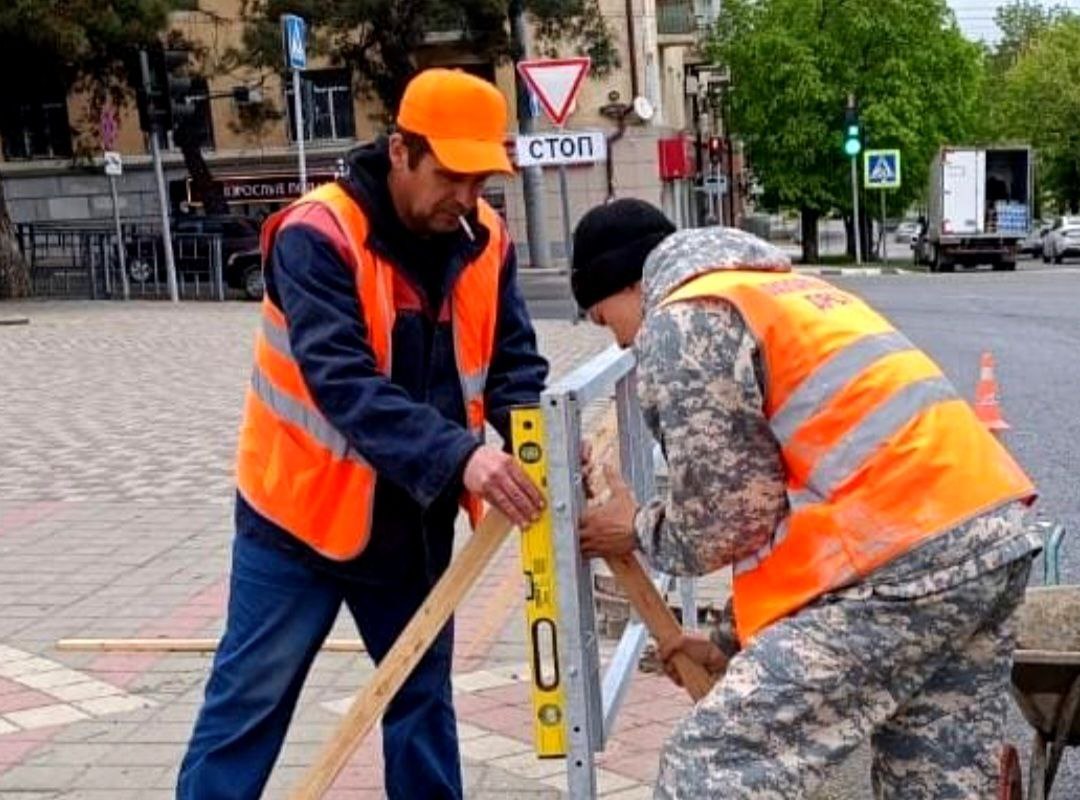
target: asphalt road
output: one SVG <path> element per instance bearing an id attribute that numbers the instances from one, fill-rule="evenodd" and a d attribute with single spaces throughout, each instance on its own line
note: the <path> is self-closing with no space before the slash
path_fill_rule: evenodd
<path id="1" fill-rule="evenodd" d="M 1051 267 L 1027 260 L 1016 273 L 970 272 L 943 275 L 909 274 L 893 276 L 829 278 L 866 299 L 937 360 L 963 395 L 973 399 L 981 352 L 990 351 L 995 356 L 1003 415 L 1012 427 L 1002 439 L 1033 477 L 1042 495 L 1036 509 L 1041 518 L 1062 522 L 1068 528 L 1060 560 L 1062 582 L 1080 584 L 1080 264 Z M 820 797 L 850 800 L 870 798 L 866 750 L 858 752 Z M 574 309 L 555 278 L 530 290 L 530 305 L 537 316 L 567 317 Z M 1080 755 L 1067 753 L 1054 789 L 1053 798 L 1080 798 Z M 1030 729 L 1013 709 L 1007 728 L 1007 737 L 1021 748 L 1021 760 L 1026 770 Z M 1042 581 L 1041 565 L 1037 565 L 1032 582 Z"/>
<path id="2" fill-rule="evenodd" d="M 1062 582 L 1080 584 L 1080 380 L 1080 267 L 1045 268 L 1041 263 L 1026 262 L 1017 273 L 973 273 L 837 279 L 838 283 L 867 299 L 936 359 L 964 395 L 973 398 L 981 352 L 989 350 L 995 357 L 1000 400 L 1006 421 L 1013 427 L 1002 439 L 1038 484 L 1041 496 L 1036 508 L 1041 518 L 1062 522 L 1067 529 L 1060 560 Z M 1080 798 L 1080 758 L 1075 751 L 1066 753 L 1052 798 Z M 1031 731 L 1013 707 L 1007 727 L 1007 738 L 1020 746 L 1025 773 Z M 853 776 L 864 772 L 864 757 L 849 771 Z M 1037 565 L 1032 582 L 1042 582 L 1041 565 Z M 836 798 L 870 795 L 836 793 Z"/>

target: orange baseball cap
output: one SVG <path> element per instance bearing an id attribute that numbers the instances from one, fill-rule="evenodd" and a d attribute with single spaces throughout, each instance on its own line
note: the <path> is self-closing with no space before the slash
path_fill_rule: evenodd
<path id="1" fill-rule="evenodd" d="M 457 173 L 476 173 L 491 172 L 514 173 L 504 145 L 507 121 L 507 104 L 502 94 L 493 84 L 460 70 L 433 68 L 419 73 L 408 84 L 402 97 L 397 118 L 398 127 L 426 137 L 436 158 L 446 168 Z"/>

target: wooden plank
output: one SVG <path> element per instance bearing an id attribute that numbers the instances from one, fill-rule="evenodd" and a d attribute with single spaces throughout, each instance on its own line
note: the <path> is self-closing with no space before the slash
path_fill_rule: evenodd
<path id="1" fill-rule="evenodd" d="M 153 637 L 149 638 L 72 638 L 59 640 L 55 646 L 57 650 L 70 651 L 114 651 L 137 652 L 178 652 L 207 653 L 216 651 L 220 640 L 213 638 L 182 638 Z M 328 652 L 367 652 L 362 641 L 350 639 L 327 639 L 322 646 L 322 650 Z"/>
<path id="2" fill-rule="evenodd" d="M 1058 666 L 1080 666 L 1080 651 L 1069 650 L 1016 649 L 1013 654 L 1013 661 L 1017 664 L 1036 664 Z"/>
<path id="3" fill-rule="evenodd" d="M 488 513 L 400 635 L 368 683 L 359 690 L 346 714 L 309 769 L 289 794 L 290 800 L 316 800 L 322 797 L 355 750 L 385 711 L 387 706 L 503 543 L 514 527 L 500 512 L 493 510 Z"/>

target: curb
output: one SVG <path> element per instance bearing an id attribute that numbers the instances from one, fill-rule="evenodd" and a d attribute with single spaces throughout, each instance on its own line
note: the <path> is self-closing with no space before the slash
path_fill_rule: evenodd
<path id="1" fill-rule="evenodd" d="M 543 268 L 536 268 L 529 266 L 525 266 L 518 269 L 518 277 L 533 277 L 537 278 L 552 277 L 560 277 L 569 275 L 569 270 L 563 267 Z"/>
<path id="2" fill-rule="evenodd" d="M 0 326 L 7 326 L 24 325 L 29 324 L 30 320 L 26 317 L 0 317 Z"/>
<path id="3" fill-rule="evenodd" d="M 871 276 L 876 277 L 886 275 L 903 275 L 916 274 L 915 270 L 896 267 L 862 268 L 822 267 L 802 267 L 794 266 L 793 271 L 803 274 L 822 276 Z"/>

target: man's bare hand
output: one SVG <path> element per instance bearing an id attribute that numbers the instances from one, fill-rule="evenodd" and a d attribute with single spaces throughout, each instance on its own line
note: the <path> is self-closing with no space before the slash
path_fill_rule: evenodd
<path id="1" fill-rule="evenodd" d="M 503 513 L 509 520 L 520 527 L 537 521 L 545 505 L 543 495 L 512 457 L 498 448 L 485 445 L 476 449 L 467 461 L 463 477 L 465 488 L 481 497 Z"/>
<path id="2" fill-rule="evenodd" d="M 720 675 L 726 668 L 728 659 L 722 650 L 707 637 L 695 634 L 684 634 L 675 639 L 660 643 L 659 654 L 664 664 L 665 671 L 669 678 L 680 687 L 683 685 L 674 666 L 672 659 L 678 652 L 705 668 L 712 675 Z"/>
<path id="3" fill-rule="evenodd" d="M 583 555 L 591 558 L 632 553 L 636 546 L 636 537 L 634 527 L 637 504 L 630 490 L 614 468 L 605 463 L 604 468 L 604 480 L 610 493 L 607 499 L 586 509 L 581 518 L 579 526 L 580 547 Z"/>

